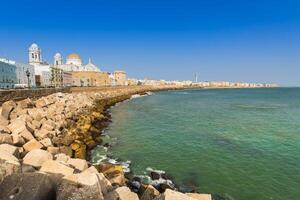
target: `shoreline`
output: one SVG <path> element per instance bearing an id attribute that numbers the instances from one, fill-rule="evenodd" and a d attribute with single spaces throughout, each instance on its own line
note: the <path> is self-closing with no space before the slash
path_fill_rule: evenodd
<path id="1" fill-rule="evenodd" d="M 143 95 L 147 92 L 187 89 L 187 87 L 150 87 L 141 86 L 135 87 L 106 89 L 99 91 L 91 90 L 86 92 L 84 88 L 78 88 L 70 93 L 56 93 L 35 100 L 27 99 L 18 102 L 10 101 L 3 103 L 0 118 L 0 188 L 1 192 L 0 199 L 10 199 L 14 197 L 24 199 L 42 199 L 47 196 L 54 197 L 59 200 L 68 199 L 75 195 L 75 200 L 83 199 L 134 200 L 140 199 L 145 200 L 161 200 L 175 197 L 181 199 L 193 200 L 201 198 L 211 199 L 211 195 L 194 193 L 190 194 L 178 192 L 168 185 L 164 184 L 163 187 L 157 189 L 150 185 L 143 184 L 135 176 L 131 182 L 126 178 L 122 166 L 105 163 L 94 165 L 89 162 L 91 150 L 102 142 L 100 136 L 111 120 L 108 110 L 111 106 L 128 99 L 137 94 Z M 35 193 L 29 193 L 25 191 L 35 191 Z"/>

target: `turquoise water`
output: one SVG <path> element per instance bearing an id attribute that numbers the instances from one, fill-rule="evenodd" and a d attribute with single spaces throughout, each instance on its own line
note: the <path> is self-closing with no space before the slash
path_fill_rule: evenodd
<path id="1" fill-rule="evenodd" d="M 221 194 L 236 200 L 281 200 L 285 199 L 294 200 L 300 199 L 300 89 L 294 88 L 282 88 L 278 89 L 230 89 L 188 90 L 164 92 L 159 92 L 150 96 L 133 99 L 111 109 L 112 115 L 112 122 L 107 131 L 111 137 L 117 138 L 116 143 L 111 150 L 112 156 L 125 160 L 130 160 L 132 169 L 135 174 L 144 174 L 148 167 L 165 171 L 173 177 L 176 183 L 183 187 L 192 188 L 202 192 Z"/>

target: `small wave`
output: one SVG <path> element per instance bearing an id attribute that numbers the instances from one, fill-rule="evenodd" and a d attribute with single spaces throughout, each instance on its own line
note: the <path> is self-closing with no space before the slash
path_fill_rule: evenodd
<path id="1" fill-rule="evenodd" d="M 152 167 L 147 167 L 146 170 L 150 172 L 155 172 L 161 174 L 165 174 L 165 171 L 161 170 L 157 170 L 150 168 Z"/>

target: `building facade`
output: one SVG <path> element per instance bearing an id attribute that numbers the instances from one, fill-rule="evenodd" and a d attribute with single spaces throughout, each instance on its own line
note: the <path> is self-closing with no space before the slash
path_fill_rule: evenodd
<path id="1" fill-rule="evenodd" d="M 14 88 L 14 86 L 17 82 L 16 71 L 16 67 L 15 62 L 6 59 L 2 59 L 1 57 L 0 62 L 0 89 L 5 89 Z"/>
<path id="2" fill-rule="evenodd" d="M 71 87 L 73 85 L 73 81 L 72 74 L 71 72 L 65 72 L 64 70 L 63 75 L 63 86 L 66 87 Z"/>
<path id="3" fill-rule="evenodd" d="M 113 75 L 114 77 L 114 81 L 113 85 L 120 86 L 128 85 L 127 84 L 126 75 L 125 71 L 114 71 Z"/>
<path id="4" fill-rule="evenodd" d="M 16 62 L 15 64 L 16 66 L 16 72 L 17 84 L 25 85 L 27 87 L 34 87 L 36 86 L 35 75 L 34 66 L 29 64 L 19 63 Z"/>
<path id="5" fill-rule="evenodd" d="M 57 67 L 53 66 L 52 68 L 51 66 L 51 86 L 54 87 L 62 87 L 63 85 L 63 70 Z"/>
<path id="6" fill-rule="evenodd" d="M 111 85 L 111 80 L 110 82 L 109 74 L 105 72 L 101 72 L 83 71 L 74 71 L 72 72 L 73 86 L 82 87 L 91 87 L 106 86 Z"/>

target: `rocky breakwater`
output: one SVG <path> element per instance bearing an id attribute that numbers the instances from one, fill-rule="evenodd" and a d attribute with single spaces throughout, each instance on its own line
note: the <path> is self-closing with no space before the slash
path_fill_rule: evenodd
<path id="1" fill-rule="evenodd" d="M 139 190 L 135 193 L 127 186 L 128 182 L 125 177 L 121 166 L 105 163 L 94 166 L 86 160 L 87 152 L 101 142 L 99 136 L 100 132 L 107 124 L 108 118 L 105 114 L 106 108 L 118 102 L 127 99 L 133 94 L 142 93 L 152 88 L 143 88 L 113 89 L 100 92 L 66 94 L 62 93 L 56 93 L 34 101 L 27 99 L 18 102 L 10 101 L 5 102 L 0 110 L 0 199 L 30 199 L 34 200 L 49 199 L 56 199 L 60 200 L 67 199 L 77 200 L 82 199 L 135 200 L 140 199 L 144 200 L 157 199 L 187 199 L 191 200 L 200 199 L 211 199 L 211 195 L 195 194 L 185 194 L 167 189 L 161 193 L 150 185 L 140 185 Z M 159 89 L 169 89 L 167 88 L 154 88 Z"/>

